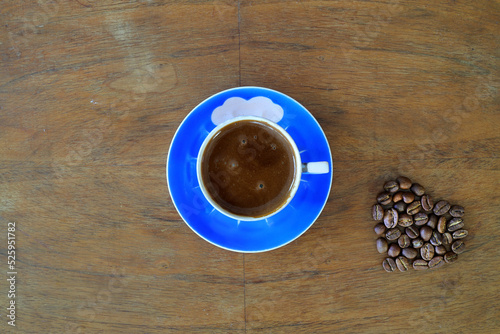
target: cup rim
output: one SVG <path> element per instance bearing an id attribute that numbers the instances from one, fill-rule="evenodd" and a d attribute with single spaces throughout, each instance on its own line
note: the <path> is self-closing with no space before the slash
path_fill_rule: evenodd
<path id="1" fill-rule="evenodd" d="M 256 221 L 266 219 L 276 214 L 285 208 L 291 201 L 295 195 L 299 187 L 302 173 L 302 164 L 300 154 L 295 142 L 285 129 L 278 124 L 268 119 L 257 116 L 237 116 L 226 121 L 216 126 L 207 136 L 204 140 L 198 152 L 197 158 L 196 169 L 197 180 L 203 195 L 205 198 L 216 210 L 230 218 L 241 221 Z M 224 209 L 214 201 L 206 189 L 202 181 L 201 174 L 201 166 L 202 156 L 205 149 L 209 142 L 219 130 L 233 123 L 245 120 L 252 120 L 265 123 L 273 128 L 282 134 L 290 144 L 295 157 L 295 174 L 291 190 L 286 201 L 281 204 L 278 208 L 264 216 L 254 217 L 238 215 L 230 212 Z"/>

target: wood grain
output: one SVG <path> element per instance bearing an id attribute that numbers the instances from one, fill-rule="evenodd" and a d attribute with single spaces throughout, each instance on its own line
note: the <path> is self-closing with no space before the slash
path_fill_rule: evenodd
<path id="1" fill-rule="evenodd" d="M 498 1 L 444 1 L 432 4 L 424 1 L 147 1 L 43 0 L 36 2 L 4 1 L 0 10 L 0 172 L 1 270 L 7 272 L 6 223 L 15 221 L 17 254 L 16 329 L 2 316 L 0 333 L 45 333 L 495 333 L 500 331 L 500 224 L 499 47 L 498 23 L 500 8 Z M 193 107 L 215 92 L 241 85 L 258 85 L 282 91 L 299 101 L 316 117 L 327 135 L 334 159 L 332 192 L 322 215 L 305 235 L 282 248 L 263 254 L 238 254 L 219 249 L 200 239 L 184 224 L 172 204 L 165 179 L 166 155 L 176 128 Z M 435 271 L 386 274 L 380 266 L 383 256 L 376 252 L 370 207 L 383 183 L 401 173 L 424 185 L 430 194 L 466 206 L 467 250 L 457 262 Z M 7 282 L 0 280 L 0 308 L 7 307 Z"/>

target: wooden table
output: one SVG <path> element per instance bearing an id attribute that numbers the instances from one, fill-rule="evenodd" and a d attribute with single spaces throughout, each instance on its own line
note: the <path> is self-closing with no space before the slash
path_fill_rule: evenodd
<path id="1" fill-rule="evenodd" d="M 0 10 L 0 179 L 1 263 L 0 304 L 2 333 L 473 333 L 500 333 L 500 194 L 499 1 L 487 1 L 164 1 L 58 0 L 18 1 L 4 1 Z M 286 93 L 306 106 L 324 128 L 332 150 L 334 180 L 329 200 L 320 218 L 304 235 L 285 247 L 266 253 L 245 255 L 219 249 L 196 236 L 181 219 L 171 201 L 165 178 L 165 161 L 176 128 L 193 107 L 212 94 L 234 86 L 260 85 Z M 467 250 L 457 262 L 434 271 L 386 274 L 381 268 L 382 255 L 376 252 L 370 208 L 383 183 L 401 173 L 426 186 L 429 193 L 466 206 Z M 9 222 L 15 222 L 16 271 L 15 298 L 8 298 L 7 234 Z M 6 309 L 12 299 L 16 304 L 16 328 L 7 325 Z"/>

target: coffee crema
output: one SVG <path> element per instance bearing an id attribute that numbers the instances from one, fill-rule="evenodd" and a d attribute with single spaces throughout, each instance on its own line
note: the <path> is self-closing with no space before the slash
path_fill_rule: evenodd
<path id="1" fill-rule="evenodd" d="M 282 134 L 267 124 L 253 120 L 242 120 L 228 125 L 219 130 L 209 142 L 202 157 L 201 167 L 201 178 L 211 198 L 222 208 L 234 214 L 254 218 L 263 217 L 276 211 L 288 200 L 296 177 L 294 152 L 290 143 Z"/>

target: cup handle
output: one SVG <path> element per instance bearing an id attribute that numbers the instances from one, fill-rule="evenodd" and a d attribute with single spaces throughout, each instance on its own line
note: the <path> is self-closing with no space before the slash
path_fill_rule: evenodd
<path id="1" fill-rule="evenodd" d="M 321 161 L 319 162 L 315 162 L 303 163 L 302 166 L 302 171 L 303 173 L 316 174 L 324 174 L 329 172 L 329 163 L 326 161 Z"/>

